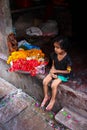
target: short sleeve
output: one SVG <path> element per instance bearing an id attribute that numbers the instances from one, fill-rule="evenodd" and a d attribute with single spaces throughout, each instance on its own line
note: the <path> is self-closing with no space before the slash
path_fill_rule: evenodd
<path id="1" fill-rule="evenodd" d="M 68 55 L 67 60 L 67 69 L 70 73 L 72 70 L 72 62 L 70 57 Z"/>

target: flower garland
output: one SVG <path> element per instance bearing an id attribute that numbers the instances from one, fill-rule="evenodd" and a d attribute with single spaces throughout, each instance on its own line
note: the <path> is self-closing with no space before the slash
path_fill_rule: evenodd
<path id="1" fill-rule="evenodd" d="M 14 61 L 18 59 L 26 59 L 26 57 L 33 57 L 33 58 L 38 60 L 40 58 L 44 58 L 45 56 L 45 55 L 42 51 L 41 49 L 33 49 L 29 50 L 21 50 L 10 53 L 12 54 L 8 57 L 7 64 L 10 64 L 11 61 Z"/>
<path id="2" fill-rule="evenodd" d="M 7 64 L 11 64 L 11 67 L 9 69 L 10 72 L 16 71 L 20 71 L 20 70 L 22 71 L 29 72 L 31 76 L 34 76 L 39 73 L 43 73 L 45 71 L 42 71 L 43 67 L 45 70 L 45 66 L 49 63 L 48 62 L 44 60 L 45 56 L 45 54 L 41 51 L 43 50 L 38 49 L 40 50 L 36 49 L 32 49 L 30 50 L 26 50 L 16 51 L 14 52 L 8 57 Z"/>

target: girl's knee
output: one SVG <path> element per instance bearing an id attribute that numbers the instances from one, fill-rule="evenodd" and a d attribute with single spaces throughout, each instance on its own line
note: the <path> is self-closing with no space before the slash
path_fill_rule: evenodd
<path id="1" fill-rule="evenodd" d="M 49 83 L 52 79 L 53 78 L 49 77 L 49 75 L 43 79 L 43 85 L 48 85 Z"/>
<path id="2" fill-rule="evenodd" d="M 52 83 L 51 88 L 56 88 L 57 90 L 58 85 L 53 84 Z"/>
<path id="3" fill-rule="evenodd" d="M 54 82 L 51 84 L 51 88 L 57 88 L 59 85 L 59 83 Z"/>
<path id="4" fill-rule="evenodd" d="M 61 82 L 61 80 L 56 79 L 52 82 L 51 87 L 52 88 L 57 88 Z"/>

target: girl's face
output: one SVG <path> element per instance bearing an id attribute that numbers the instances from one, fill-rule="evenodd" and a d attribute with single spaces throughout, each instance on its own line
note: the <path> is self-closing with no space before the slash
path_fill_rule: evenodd
<path id="1" fill-rule="evenodd" d="M 54 50 L 56 54 L 61 54 L 65 51 L 62 49 L 61 50 L 60 44 L 57 43 L 59 42 L 55 42 L 54 45 Z"/>

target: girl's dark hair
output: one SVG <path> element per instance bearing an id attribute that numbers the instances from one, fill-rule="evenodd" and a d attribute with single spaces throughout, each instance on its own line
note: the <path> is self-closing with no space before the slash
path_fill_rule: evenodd
<path id="1" fill-rule="evenodd" d="M 61 49 L 62 49 L 66 51 L 67 53 L 69 51 L 70 47 L 70 42 L 68 38 L 64 36 L 57 36 L 53 41 L 54 44 L 56 42 L 60 45 Z"/>

